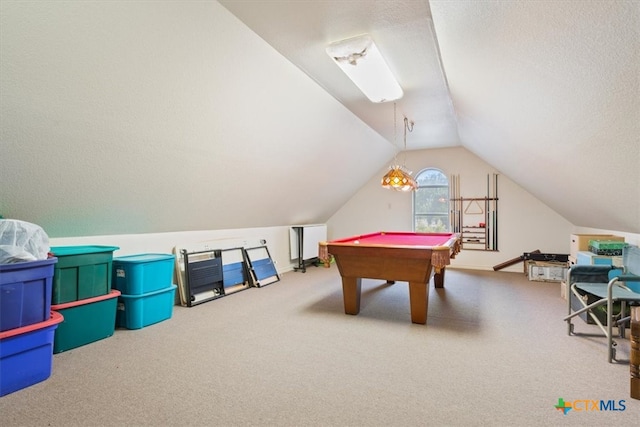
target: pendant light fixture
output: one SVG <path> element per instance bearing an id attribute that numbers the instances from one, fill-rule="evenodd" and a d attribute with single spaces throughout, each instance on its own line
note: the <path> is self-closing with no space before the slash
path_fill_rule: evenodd
<path id="1" fill-rule="evenodd" d="M 415 190 L 417 188 L 417 184 L 411 175 L 413 173 L 407 169 L 404 164 L 401 166 L 397 160 L 397 153 L 394 158 L 394 162 L 390 167 L 389 172 L 382 177 L 381 184 L 383 188 L 406 192 Z M 404 149 L 406 152 L 406 139 L 407 131 L 412 132 L 414 125 L 413 121 L 410 122 L 405 116 L 403 121 L 404 131 Z M 394 103 L 394 146 L 396 145 L 397 125 L 396 103 Z"/>

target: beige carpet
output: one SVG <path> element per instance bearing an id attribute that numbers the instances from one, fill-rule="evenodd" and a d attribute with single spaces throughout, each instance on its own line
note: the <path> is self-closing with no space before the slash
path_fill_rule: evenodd
<path id="1" fill-rule="evenodd" d="M 563 317 L 566 309 L 557 283 L 531 282 L 518 273 L 447 270 L 446 288 L 436 291 L 431 284 L 428 325 L 410 324 L 407 283 L 389 285 L 374 280 L 364 280 L 361 312 L 357 317 L 343 314 L 340 276 L 335 266 L 283 274 L 281 281 L 262 288 L 251 289 L 191 308 L 175 307 L 172 319 L 138 330 L 118 330 L 109 338 L 54 356 L 53 374 L 48 380 L 0 398 L 0 426 L 103 426 L 120 425 L 189 426 L 419 426 L 632 425 L 640 421 L 640 401 L 629 398 L 629 365 L 608 363 L 603 338 L 567 336 Z M 566 415 L 554 408 L 560 397 L 566 401 L 587 400 L 624 401 L 625 411 L 571 411 Z M 580 321 L 575 328 L 586 333 L 596 329 Z M 619 357 L 628 357 L 628 342 L 620 343 Z"/>

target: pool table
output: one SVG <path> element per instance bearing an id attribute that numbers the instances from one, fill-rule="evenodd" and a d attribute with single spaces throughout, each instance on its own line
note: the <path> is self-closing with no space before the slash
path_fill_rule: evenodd
<path id="1" fill-rule="evenodd" d="M 428 284 L 431 276 L 432 266 L 435 272 L 434 283 L 436 288 L 444 287 L 445 268 L 461 249 L 461 239 L 459 234 L 453 233 L 380 232 L 319 243 L 320 245 L 319 258 L 327 265 L 332 255 L 342 277 L 344 308 L 346 314 L 358 315 L 360 309 L 361 279 L 365 278 L 386 280 L 390 283 L 397 281 L 407 281 L 409 286 L 411 321 L 418 324 L 426 324 L 428 305 Z"/>

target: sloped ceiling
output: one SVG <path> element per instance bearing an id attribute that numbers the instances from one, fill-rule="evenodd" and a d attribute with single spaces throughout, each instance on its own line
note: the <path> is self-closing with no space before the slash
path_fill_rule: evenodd
<path id="1" fill-rule="evenodd" d="M 50 237 L 132 234 L 197 230 L 219 230 L 324 222 L 396 154 L 393 146 L 250 30 L 216 1 L 53 2 L 49 1 L 1 1 L 0 10 L 0 215 L 41 225 Z"/>
<path id="2" fill-rule="evenodd" d="M 330 42 L 370 32 L 406 91 L 397 111 L 417 123 L 407 142 L 409 150 L 463 145 L 577 226 L 640 233 L 640 2 L 608 0 L 577 2 L 545 1 L 326 0 L 65 2 L 2 0 L 0 6 L 0 214 L 41 224 L 52 237 L 272 226 L 297 223 L 325 222 L 392 159 L 398 146 L 393 128 L 393 104 L 370 104 L 329 60 L 324 49 Z"/>
<path id="3" fill-rule="evenodd" d="M 431 1 L 431 8 L 463 145 L 504 173 L 575 225 L 636 233 L 640 232 L 640 1 L 603 1 L 582 2 L 486 1 Z"/>
<path id="4" fill-rule="evenodd" d="M 379 104 L 369 104 L 326 57 L 323 49 L 330 42 L 370 32 L 405 89 L 405 97 L 397 103 L 402 113 L 417 122 L 408 149 L 431 148 L 460 144 L 492 165 L 577 226 L 640 233 L 640 2 L 603 0 L 586 2 L 482 1 L 295 1 L 252 1 L 222 0 L 222 4 L 381 135 L 394 142 L 393 132 Z"/>
<path id="5" fill-rule="evenodd" d="M 220 3 L 279 52 L 318 83 L 323 88 L 398 149 L 403 147 L 401 122 L 403 114 L 415 122 L 414 131 L 408 136 L 407 149 L 412 150 L 460 145 L 455 116 L 441 65 L 428 0 L 355 1 L 333 0 L 265 0 L 261 1 L 239 0 L 220 0 Z M 393 103 L 371 103 L 325 53 L 330 43 L 361 35 L 370 34 L 386 60 L 404 91 L 404 95 L 397 103 L 398 126 L 394 130 Z"/>

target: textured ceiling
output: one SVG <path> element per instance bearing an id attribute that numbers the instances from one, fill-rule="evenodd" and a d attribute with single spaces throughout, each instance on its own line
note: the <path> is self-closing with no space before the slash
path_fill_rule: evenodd
<path id="1" fill-rule="evenodd" d="M 640 233 L 640 1 L 397 1 L 196 1 L 66 2 L 1 0 L 0 5 L 0 176 L 0 213 L 46 226 L 51 237 L 235 228 L 325 222 L 385 168 L 401 145 L 401 134 L 394 140 L 393 104 L 370 104 L 324 52 L 328 43 L 367 32 L 373 36 L 406 91 L 398 109 L 417 124 L 407 140 L 408 150 L 462 145 L 576 226 Z"/>
<path id="2" fill-rule="evenodd" d="M 606 1 L 582 2 L 477 1 L 473 2 L 431 1 L 431 7 L 463 145 L 490 163 L 575 225 L 580 226 L 640 233 L 640 1 Z"/>
<path id="3" fill-rule="evenodd" d="M 370 103 L 323 52 L 328 43 L 364 33 L 372 34 L 406 93 L 398 103 L 399 112 L 416 121 L 415 131 L 408 136 L 407 149 L 443 147 L 460 144 L 471 150 L 577 226 L 636 232 L 640 232 L 640 2 L 607 0 L 583 2 L 393 0 L 389 1 L 246 1 L 224 0 L 220 3 L 381 135 L 393 143 L 394 135 L 391 105 Z"/>
<path id="4" fill-rule="evenodd" d="M 429 4 L 426 0 L 360 1 L 329 0 L 325 1 L 280 1 L 276 0 L 254 1 L 223 0 L 219 2 L 284 56 L 308 75 L 367 124 L 400 149 L 403 144 L 401 119 L 403 114 L 415 122 L 414 131 L 407 136 L 408 150 L 459 145 L 455 117 L 440 61 Z M 330 59 L 325 50 L 330 43 L 366 33 L 371 35 L 397 78 L 405 93 L 404 97 L 397 101 L 398 125 L 394 139 L 393 103 L 371 103 Z"/>

